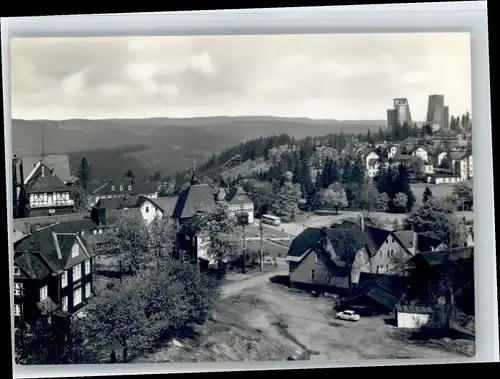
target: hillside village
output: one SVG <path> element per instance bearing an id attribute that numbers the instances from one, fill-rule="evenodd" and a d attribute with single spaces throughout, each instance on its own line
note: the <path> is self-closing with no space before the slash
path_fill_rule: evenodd
<path id="1" fill-rule="evenodd" d="M 186 171 L 156 180 L 139 179 L 127 168 L 105 182 L 92 179 L 92 167 L 100 164 L 82 158 L 77 172 L 71 173 L 64 155 L 13 158 L 14 218 L 12 235 L 14 270 L 14 314 L 17 331 L 16 352 L 19 363 L 63 363 L 134 362 L 156 352 L 187 347 L 195 337 L 179 337 L 201 325 L 211 325 L 227 297 L 237 300 L 257 286 L 265 286 L 272 296 L 305 296 L 319 306 L 327 300 L 332 316 L 344 310 L 355 310 L 369 327 L 401 330 L 409 344 L 424 331 L 432 342 L 473 334 L 474 306 L 473 266 L 474 246 L 473 219 L 471 127 L 469 119 L 457 125 L 452 119 L 453 130 L 434 130 L 428 125 L 418 126 L 405 123 L 397 127 L 363 135 L 336 134 L 299 140 L 283 135 L 255 139 L 226 150 Z M 267 359 L 311 359 L 289 351 L 284 356 L 269 353 Z M 227 356 L 214 356 L 208 360 L 232 359 Z M 382 316 L 390 325 L 377 325 Z"/>

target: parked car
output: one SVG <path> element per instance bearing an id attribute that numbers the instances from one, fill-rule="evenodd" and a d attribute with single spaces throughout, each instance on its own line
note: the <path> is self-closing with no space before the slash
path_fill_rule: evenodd
<path id="1" fill-rule="evenodd" d="M 350 321 L 359 321 L 360 319 L 360 315 L 351 310 L 343 310 L 345 311 L 337 312 L 336 317 L 338 319 Z"/>

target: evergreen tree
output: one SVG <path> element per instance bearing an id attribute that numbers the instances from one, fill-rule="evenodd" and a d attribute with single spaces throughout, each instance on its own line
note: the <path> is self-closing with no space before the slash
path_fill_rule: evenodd
<path id="1" fill-rule="evenodd" d="M 88 184 L 91 179 L 91 167 L 89 163 L 86 158 L 82 158 L 80 163 L 78 167 L 77 174 L 78 181 L 82 188 L 86 189 Z"/>
<path id="2" fill-rule="evenodd" d="M 386 134 L 382 128 L 383 127 L 379 127 L 379 130 L 377 136 L 377 140 L 381 142 L 385 140 L 386 138 Z"/>
<path id="3" fill-rule="evenodd" d="M 371 132 L 371 130 L 369 129 L 366 136 L 366 140 L 368 143 L 372 143 L 374 142 Z"/>
<path id="4" fill-rule="evenodd" d="M 432 197 L 433 195 L 429 187 L 426 187 L 423 194 L 422 202 L 425 203 L 429 200 L 428 199 Z"/>
<path id="5" fill-rule="evenodd" d="M 401 139 L 405 139 L 411 136 L 411 129 L 410 125 L 406 122 L 404 122 L 402 126 L 401 135 Z"/>

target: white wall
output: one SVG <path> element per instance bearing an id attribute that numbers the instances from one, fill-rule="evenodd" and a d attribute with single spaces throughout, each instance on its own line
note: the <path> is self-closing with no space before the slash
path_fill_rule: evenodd
<path id="1" fill-rule="evenodd" d="M 144 201 L 140 208 L 141 213 L 144 220 L 146 224 L 149 224 L 157 217 L 161 219 L 163 217 L 163 213 L 159 207 L 158 207 L 150 201 Z"/>
<path id="2" fill-rule="evenodd" d="M 430 316 L 429 314 L 417 314 L 413 313 L 397 312 L 397 328 L 406 328 L 415 329 L 420 327 L 428 323 Z"/>

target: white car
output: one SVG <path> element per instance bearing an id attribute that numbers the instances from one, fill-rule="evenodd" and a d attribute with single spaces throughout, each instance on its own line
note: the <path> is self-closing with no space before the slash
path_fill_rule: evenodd
<path id="1" fill-rule="evenodd" d="M 338 319 L 350 321 L 359 321 L 360 319 L 360 315 L 351 310 L 343 310 L 345 311 L 337 312 L 336 317 Z"/>

